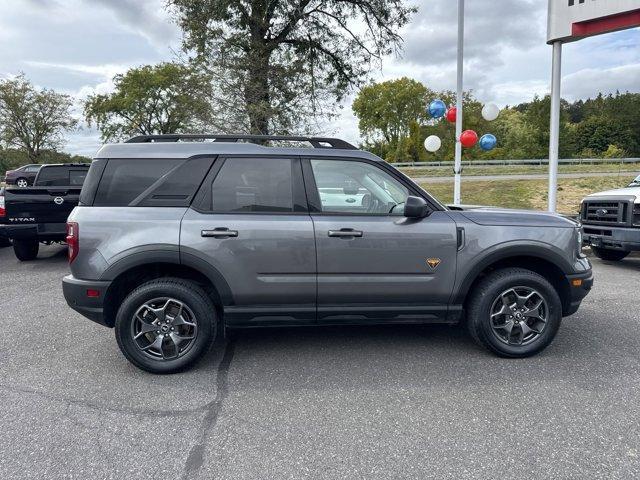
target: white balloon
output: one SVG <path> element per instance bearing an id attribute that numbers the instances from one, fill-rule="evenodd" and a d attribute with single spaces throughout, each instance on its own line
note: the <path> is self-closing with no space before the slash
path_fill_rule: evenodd
<path id="1" fill-rule="evenodd" d="M 492 103 L 488 103 L 483 106 L 482 111 L 482 116 L 485 120 L 490 121 L 495 120 L 498 116 L 500 112 L 499 108 L 496 104 Z"/>
<path id="2" fill-rule="evenodd" d="M 438 136 L 434 135 L 429 135 L 425 140 L 424 145 L 426 150 L 430 152 L 435 152 L 440 149 L 441 145 L 441 140 Z"/>

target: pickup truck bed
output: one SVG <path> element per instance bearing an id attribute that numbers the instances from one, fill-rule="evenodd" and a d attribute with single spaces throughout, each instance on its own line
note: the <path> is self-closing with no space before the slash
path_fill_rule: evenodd
<path id="1" fill-rule="evenodd" d="M 37 236 L 40 241 L 63 241 L 66 233 L 66 221 L 73 208 L 78 204 L 81 187 L 29 187 L 27 188 L 6 188 L 5 193 L 5 214 L 4 221 L 7 235 L 14 239 Z"/>
<path id="2" fill-rule="evenodd" d="M 37 254 L 39 242 L 53 242 L 64 241 L 66 236 L 66 221 L 73 208 L 78 204 L 81 187 L 35 187 L 19 188 L 5 188 L 5 216 L 0 218 L 0 223 L 4 225 L 3 230 L 6 237 L 12 240 L 16 254 L 20 260 L 34 259 Z"/>
<path id="3" fill-rule="evenodd" d="M 0 211 L 0 221 L 6 237 L 12 240 L 15 254 L 19 260 L 34 260 L 37 256 L 40 242 L 61 242 L 66 240 L 66 224 L 68 216 L 78 203 L 83 183 L 89 168 L 89 164 L 50 164 L 41 166 L 32 188 L 6 188 L 4 192 L 3 207 Z"/>

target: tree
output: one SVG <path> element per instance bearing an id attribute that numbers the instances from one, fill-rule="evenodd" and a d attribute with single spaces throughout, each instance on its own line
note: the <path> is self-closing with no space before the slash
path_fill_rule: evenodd
<path id="1" fill-rule="evenodd" d="M 404 77 L 400 79 L 371 84 L 361 89 L 353 103 L 352 108 L 359 122 L 359 129 L 362 136 L 368 141 L 382 139 L 393 148 L 398 145 L 399 140 L 408 136 L 411 123 L 426 119 L 425 107 L 427 99 L 428 90 L 421 82 Z"/>
<path id="2" fill-rule="evenodd" d="M 608 150 L 610 145 L 614 144 L 622 149 L 626 146 L 632 143 L 632 137 L 633 133 L 623 124 L 605 116 L 593 116 L 584 120 L 577 125 L 575 129 L 575 143 L 577 152 L 590 151 L 595 152 L 598 157 Z"/>
<path id="3" fill-rule="evenodd" d="M 211 106 L 208 100 L 210 85 L 210 79 L 206 74 L 196 71 L 193 67 L 174 63 L 163 63 L 129 69 L 125 74 L 119 74 L 114 77 L 115 89 L 113 93 L 88 96 L 84 106 L 85 118 L 89 124 L 95 123 L 101 132 L 103 141 L 119 139 L 139 134 L 162 134 L 201 131 L 211 117 Z"/>
<path id="4" fill-rule="evenodd" d="M 384 56 L 398 50 L 402 41 L 397 31 L 407 23 L 416 9 L 404 5 L 404 0 L 169 0 L 169 5 L 184 33 L 183 47 L 205 65 L 222 87 L 215 91 L 216 100 L 233 101 L 237 110 L 241 111 L 248 131 L 256 134 L 285 133 L 306 128 L 334 109 L 335 104 L 353 87 L 360 84 L 374 65 Z"/>
<path id="5" fill-rule="evenodd" d="M 64 133 L 74 129 L 78 121 L 71 116 L 70 110 L 72 105 L 71 97 L 48 89 L 37 89 L 22 74 L 12 79 L 0 80 L 0 139 L 5 147 L 13 147 L 25 151 L 32 162 L 36 162 L 44 150 L 57 150 L 64 142 Z"/>

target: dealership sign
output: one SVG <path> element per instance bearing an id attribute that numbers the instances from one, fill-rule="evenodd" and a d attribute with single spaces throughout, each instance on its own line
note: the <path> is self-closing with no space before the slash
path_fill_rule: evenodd
<path id="1" fill-rule="evenodd" d="M 552 43 L 558 41 L 566 42 L 573 41 L 590 36 L 633 27 L 640 26 L 640 0 L 549 0 L 548 29 L 547 42 Z"/>

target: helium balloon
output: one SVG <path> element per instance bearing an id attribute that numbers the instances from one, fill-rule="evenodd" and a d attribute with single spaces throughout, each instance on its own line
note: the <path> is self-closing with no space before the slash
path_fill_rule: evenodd
<path id="1" fill-rule="evenodd" d="M 496 147 L 497 141 L 496 137 L 494 135 L 490 134 L 485 134 L 480 138 L 479 143 L 479 145 L 481 149 L 485 151 L 489 151 Z"/>
<path id="2" fill-rule="evenodd" d="M 438 136 L 434 135 L 429 135 L 425 140 L 424 145 L 426 150 L 432 153 L 438 151 L 441 146 L 441 140 Z"/>
<path id="3" fill-rule="evenodd" d="M 456 123 L 457 111 L 456 107 L 450 107 L 446 112 L 446 120 L 450 122 L 451 123 Z"/>
<path id="4" fill-rule="evenodd" d="M 460 141 L 462 145 L 467 148 L 473 147 L 478 141 L 478 136 L 476 132 L 472 130 L 464 130 L 460 136 Z"/>
<path id="5" fill-rule="evenodd" d="M 490 121 L 491 121 L 495 120 L 498 116 L 500 111 L 497 105 L 493 103 L 488 103 L 483 106 L 482 111 L 482 116 L 485 120 Z"/>
<path id="6" fill-rule="evenodd" d="M 446 111 L 446 107 L 445 103 L 441 100 L 438 99 L 431 102 L 428 107 L 428 111 L 431 117 L 438 119 L 444 116 Z"/>

